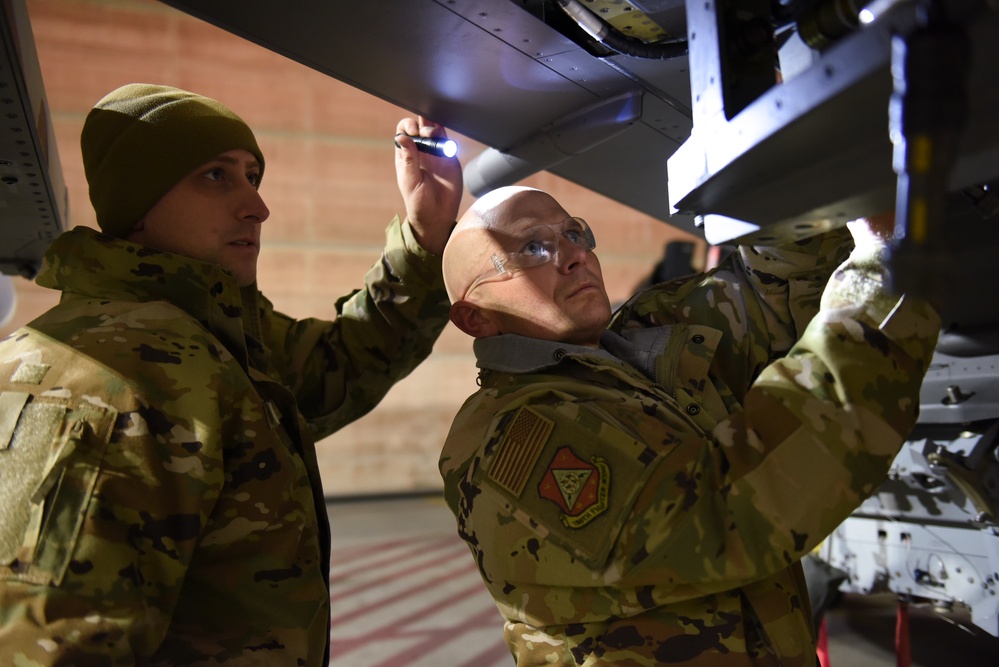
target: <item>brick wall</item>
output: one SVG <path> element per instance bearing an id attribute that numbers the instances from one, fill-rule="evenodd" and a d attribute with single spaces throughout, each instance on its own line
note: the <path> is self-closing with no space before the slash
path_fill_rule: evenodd
<path id="1" fill-rule="evenodd" d="M 279 309 L 295 317 L 333 317 L 335 299 L 358 286 L 365 271 L 380 255 L 385 225 L 403 206 L 394 181 L 392 137 L 397 121 L 410 113 L 152 0 L 26 0 L 69 194 L 70 225 L 96 226 L 84 178 L 78 139 L 86 112 L 107 92 L 130 81 L 170 84 L 219 99 L 240 114 L 255 131 L 268 165 L 261 192 L 270 209 L 259 266 L 259 285 Z M 344 495 L 440 489 L 436 466 L 438 451 L 457 407 L 476 387 L 470 340 L 449 324 L 430 359 L 395 387 L 376 410 L 318 445 L 327 495 Z M 622 300 L 649 273 L 669 240 L 693 240 L 671 227 L 546 172 L 523 182 L 547 190 L 591 222 L 600 244 L 601 263 L 612 301 Z M 55 303 L 56 294 L 15 277 L 19 309 L 0 335 L 15 329 Z M 475 156 L 484 147 L 460 136 L 463 163 Z M 472 202 L 466 192 L 461 211 Z"/>

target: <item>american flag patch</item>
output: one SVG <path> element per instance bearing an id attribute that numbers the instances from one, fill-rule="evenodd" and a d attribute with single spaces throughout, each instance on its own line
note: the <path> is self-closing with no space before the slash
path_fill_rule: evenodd
<path id="1" fill-rule="evenodd" d="M 503 440 L 498 447 L 496 457 L 489 471 L 489 477 L 499 485 L 519 497 L 554 426 L 554 422 L 542 416 L 528 407 L 521 407 L 516 415 Z"/>

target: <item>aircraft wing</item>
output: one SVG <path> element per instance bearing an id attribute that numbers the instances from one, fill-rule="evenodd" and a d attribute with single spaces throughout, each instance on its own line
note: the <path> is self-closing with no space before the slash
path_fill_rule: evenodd
<path id="1" fill-rule="evenodd" d="M 876 0 L 877 20 L 861 26 L 858 17 L 835 14 L 840 0 L 724 0 L 712 3 L 678 0 L 292 0 L 277 3 L 260 0 L 162 0 L 168 4 L 401 107 L 429 117 L 490 148 L 466 164 L 465 183 L 474 195 L 545 169 L 682 229 L 702 233 L 711 244 L 784 240 L 810 235 L 895 205 L 899 180 L 889 115 L 898 87 L 892 78 L 895 36 L 907 40 L 926 31 L 919 18 L 935 0 Z M 952 154 L 930 180 L 941 196 L 999 179 L 999 125 L 992 120 L 999 101 L 993 66 L 999 59 L 999 12 L 989 0 L 950 0 L 946 18 L 965 37 L 971 56 L 945 72 L 947 81 L 962 84 L 927 94 L 936 104 L 923 115 L 956 112 Z M 969 262 L 955 261 L 964 251 L 934 242 L 949 251 L 933 260 L 939 272 Z M 951 53 L 951 48 L 930 46 L 931 54 Z M 981 281 L 981 272 L 953 277 Z M 59 200 L 59 186 L 53 183 L 50 199 Z M 3 0 L 5 10 L 22 2 Z"/>
<path id="2" fill-rule="evenodd" d="M 909 234 L 894 260 L 900 288 L 925 297 L 963 283 L 981 286 L 971 303 L 955 303 L 945 322 L 977 325 L 999 319 L 999 291 L 991 260 L 999 246 L 991 224 L 958 239 L 949 230 L 947 197 L 957 191 L 976 200 L 983 220 L 995 214 L 997 193 L 986 186 L 999 178 L 999 92 L 994 72 L 999 59 L 999 11 L 986 0 L 879 0 L 870 4 L 868 21 L 832 10 L 845 4 L 834 0 L 730 0 L 713 3 L 678 0 L 290 0 L 279 3 L 258 0 L 162 1 L 404 108 L 431 118 L 489 147 L 466 165 L 465 183 L 475 196 L 545 169 L 687 231 L 700 231 L 711 244 L 788 241 L 835 228 L 854 218 L 899 207 L 901 226 L 924 208 L 922 234 Z M 918 145 L 935 157 L 923 173 L 915 173 Z"/>
<path id="3" fill-rule="evenodd" d="M 501 0 L 380 0 L 373 2 L 338 0 L 294 0 L 290 2 L 165 0 L 169 4 L 412 112 L 422 114 L 471 139 L 504 152 L 483 169 L 493 180 L 484 181 L 474 164 L 465 171 L 470 192 L 500 185 L 504 175 L 515 180 L 546 169 L 661 220 L 670 220 L 666 161 L 690 134 L 691 116 L 686 55 L 664 60 L 643 60 L 603 50 L 554 3 Z M 686 39 L 682 7 L 674 0 L 659 20 L 682 41 Z M 692 231 L 690 216 L 671 222 Z"/>

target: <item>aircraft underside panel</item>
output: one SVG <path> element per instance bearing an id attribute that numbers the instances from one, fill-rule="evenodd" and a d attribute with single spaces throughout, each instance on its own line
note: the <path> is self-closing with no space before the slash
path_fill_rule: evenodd
<path id="1" fill-rule="evenodd" d="M 692 215 L 671 219 L 665 161 L 689 135 L 691 124 L 686 57 L 651 61 L 610 53 L 598 56 L 554 27 L 554 19 L 569 21 L 553 3 L 500 0 L 382 0 L 373 3 L 348 0 L 299 0 L 284 2 L 163 0 L 169 4 L 403 108 L 429 117 L 453 130 L 519 160 L 528 158 L 535 172 L 549 170 L 657 218 L 695 232 Z M 628 92 L 642 98 L 638 117 L 621 118 L 619 127 L 589 126 L 578 113 Z M 570 120 L 583 129 L 574 134 L 588 141 L 559 143 L 561 126 Z M 469 183 L 475 181 L 476 164 L 467 167 Z M 486 189 L 503 183 L 492 179 Z"/>
<path id="2" fill-rule="evenodd" d="M 0 273 L 31 278 L 36 274 L 49 243 L 68 226 L 68 196 L 64 182 L 28 16 L 23 0 L 3 0 L 0 6 Z"/>
<path id="3" fill-rule="evenodd" d="M 967 607 L 976 626 L 994 636 L 999 636 L 999 601 L 996 565 L 999 560 L 999 537 L 992 530 L 912 522 L 901 519 L 857 515 L 845 522 L 826 540 L 820 553 L 822 559 L 847 573 L 848 580 L 839 586 L 841 591 L 864 594 L 891 592 L 913 599 L 931 601 L 944 608 L 957 604 Z"/>

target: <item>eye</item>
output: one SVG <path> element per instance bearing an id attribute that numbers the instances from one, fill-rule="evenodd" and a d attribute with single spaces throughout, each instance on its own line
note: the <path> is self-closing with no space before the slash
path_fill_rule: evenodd
<path id="1" fill-rule="evenodd" d="M 554 245 L 551 241 L 543 239 L 532 239 L 525 244 L 517 254 L 520 262 L 530 264 L 539 264 L 547 262 L 552 259 L 555 250 Z"/>
<path id="2" fill-rule="evenodd" d="M 246 175 L 248 181 L 253 187 L 258 188 L 260 184 L 261 178 L 261 173 L 250 173 Z"/>
<path id="3" fill-rule="evenodd" d="M 595 243 L 592 234 L 589 230 L 574 219 L 566 227 L 562 233 L 564 237 L 572 243 L 578 246 L 589 250 L 595 248 Z"/>
<path id="4" fill-rule="evenodd" d="M 207 170 L 203 175 L 210 180 L 216 181 L 220 181 L 224 179 L 225 172 L 222 167 L 218 167 Z"/>

